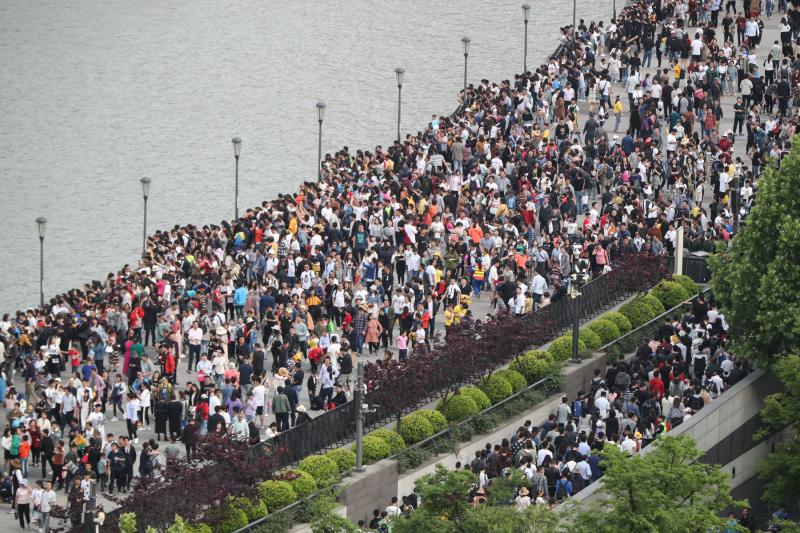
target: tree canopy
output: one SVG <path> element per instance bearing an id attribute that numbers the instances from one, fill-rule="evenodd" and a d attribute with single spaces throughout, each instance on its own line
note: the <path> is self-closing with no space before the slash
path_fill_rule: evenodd
<path id="1" fill-rule="evenodd" d="M 800 353 L 800 225 L 800 197 L 796 194 L 800 186 L 800 141 L 797 137 L 791 152 L 781 160 L 780 169 L 773 163 L 766 169 L 758 184 L 756 201 L 744 225 L 735 236 L 729 251 L 711 258 L 709 264 L 713 274 L 710 285 L 730 325 L 730 334 L 739 355 L 758 361 L 770 367 L 776 359 L 792 353 Z"/>
<path id="2" fill-rule="evenodd" d="M 707 465 L 697 461 L 702 454 L 691 437 L 663 435 L 653 443 L 649 453 L 631 457 L 614 446 L 606 446 L 602 453 L 605 472 L 600 502 L 579 504 L 572 510 L 560 513 L 562 530 L 581 533 L 637 533 L 643 531 L 674 531 L 703 533 L 723 526 L 726 519 L 719 515 L 724 510 L 742 503 L 734 501 L 730 493 L 729 476 L 716 465 Z"/>

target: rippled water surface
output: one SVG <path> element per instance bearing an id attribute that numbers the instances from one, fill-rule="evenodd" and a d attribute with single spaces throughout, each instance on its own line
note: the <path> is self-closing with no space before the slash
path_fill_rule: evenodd
<path id="1" fill-rule="evenodd" d="M 397 92 L 394 67 L 405 67 L 402 131 L 418 131 L 434 113 L 452 112 L 463 77 L 462 35 L 470 35 L 469 80 L 501 80 L 522 69 L 523 27 L 520 1 L 466 0 L 460 2 L 351 0 L 310 2 L 215 0 L 123 2 L 119 0 L 46 1 L 4 0 L 0 3 L 0 173 L 3 213 L 0 235 L 0 310 L 9 311 L 38 302 L 38 249 L 34 219 L 47 216 L 45 296 L 73 287 L 135 260 L 141 246 L 142 201 L 138 177 L 153 177 L 149 209 L 149 228 L 163 228 L 178 223 L 212 223 L 233 215 L 233 154 L 229 139 L 236 134 L 244 139 L 240 167 L 240 209 L 295 189 L 300 180 L 315 175 L 317 129 L 315 102 L 320 98 L 328 103 L 323 136 L 323 151 L 341 147 L 370 148 L 395 138 Z M 529 29 L 529 63 L 542 60 L 554 49 L 559 27 L 570 22 L 572 2 L 545 0 L 535 2 Z M 581 18 L 608 17 L 611 1 L 590 2 L 578 1 Z"/>

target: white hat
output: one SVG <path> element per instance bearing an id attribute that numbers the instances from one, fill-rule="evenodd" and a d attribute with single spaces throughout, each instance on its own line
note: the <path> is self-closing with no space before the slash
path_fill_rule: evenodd
<path id="1" fill-rule="evenodd" d="M 296 407 L 296 411 L 298 412 L 305 413 L 306 411 L 306 410 L 305 406 L 301 404 Z"/>
<path id="2" fill-rule="evenodd" d="M 215 330 L 215 334 L 220 336 L 223 335 L 227 334 L 227 330 L 222 326 L 220 326 Z"/>

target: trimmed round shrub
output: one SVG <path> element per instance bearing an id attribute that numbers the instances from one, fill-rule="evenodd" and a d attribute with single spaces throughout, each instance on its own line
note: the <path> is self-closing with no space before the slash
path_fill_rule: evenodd
<path id="1" fill-rule="evenodd" d="M 231 533 L 248 525 L 250 522 L 245 511 L 238 507 L 233 505 L 227 505 L 220 511 L 221 515 L 221 520 L 217 525 L 215 531 L 217 533 Z M 261 503 L 262 507 L 265 504 Z"/>
<path id="2" fill-rule="evenodd" d="M 633 300 L 624 304 L 620 307 L 620 311 L 630 322 L 633 328 L 637 328 L 656 317 L 659 314 L 654 311 L 651 306 L 646 303 L 643 298 L 638 297 Z"/>
<path id="3" fill-rule="evenodd" d="M 460 394 L 464 394 L 473 399 L 478 407 L 479 411 L 486 409 L 491 406 L 491 401 L 484 391 L 479 388 L 475 386 L 469 386 L 465 387 L 462 387 L 459 391 Z"/>
<path id="4" fill-rule="evenodd" d="M 268 480 L 263 482 L 259 486 L 259 495 L 261 500 L 272 513 L 298 500 L 297 495 L 291 486 L 289 482 L 278 480 Z"/>
<path id="5" fill-rule="evenodd" d="M 589 351 L 597 350 L 599 348 L 604 344 L 600 336 L 596 333 L 590 329 L 586 328 L 579 329 L 579 340 L 583 341 Z"/>
<path id="6" fill-rule="evenodd" d="M 507 380 L 496 373 L 495 373 L 490 376 L 481 380 L 478 387 L 486 393 L 493 405 L 507 398 L 512 395 L 513 391 L 512 385 Z"/>
<path id="7" fill-rule="evenodd" d="M 532 350 L 516 358 L 512 362 L 509 367 L 523 375 L 529 385 L 541 380 L 557 366 L 548 352 L 536 350 Z"/>
<path id="8" fill-rule="evenodd" d="M 435 430 L 430 420 L 426 417 L 422 415 L 422 411 L 417 411 L 401 418 L 400 423 L 400 435 L 407 444 L 414 444 L 429 438 L 435 434 Z"/>
<path id="9" fill-rule="evenodd" d="M 623 335 L 628 332 L 632 329 L 632 325 L 629 319 L 625 315 L 620 312 L 615 311 L 611 311 L 601 316 L 600 319 L 606 319 L 614 323 L 618 327 L 621 334 Z"/>
<path id="10" fill-rule="evenodd" d="M 520 391 L 527 387 L 527 382 L 524 376 L 519 372 L 510 368 L 506 368 L 495 372 L 494 375 L 498 375 L 507 380 L 512 388 L 512 394 Z"/>
<path id="11" fill-rule="evenodd" d="M 311 474 L 302 470 L 294 470 L 288 472 L 282 476 L 283 480 L 288 481 L 292 488 L 300 499 L 317 491 L 318 487 L 317 482 Z"/>
<path id="12" fill-rule="evenodd" d="M 655 314 L 654 317 L 659 315 L 665 312 L 664 306 L 659 299 L 651 292 L 642 296 L 642 300 L 652 309 Z"/>
<path id="13" fill-rule="evenodd" d="M 387 457 L 391 454 L 391 450 L 388 444 L 380 438 L 370 434 L 363 438 L 363 455 L 362 459 L 364 464 L 372 464 Z M 355 444 L 353 448 L 355 452 Z"/>
<path id="14" fill-rule="evenodd" d="M 423 418 L 427 419 L 433 427 L 433 434 L 443 431 L 447 428 L 448 424 L 447 420 L 442 413 L 436 410 L 430 410 L 426 409 L 418 412 L 417 414 Z M 485 394 L 477 388 L 473 389 L 485 397 Z M 478 395 L 472 394 L 473 399 Z M 488 402 L 488 398 L 486 398 L 487 404 Z"/>
<path id="15" fill-rule="evenodd" d="M 347 449 L 341 448 L 327 452 L 325 456 L 333 460 L 337 465 L 339 473 L 344 473 L 352 469 L 356 463 L 356 456 L 354 452 Z"/>
<path id="16" fill-rule="evenodd" d="M 679 283 L 675 281 L 668 281 L 664 280 L 653 288 L 650 293 L 658 299 L 666 309 L 670 309 L 682 303 L 690 298 L 691 294 Z"/>
<path id="17" fill-rule="evenodd" d="M 600 319 L 593 321 L 585 327 L 598 335 L 604 345 L 609 343 L 620 337 L 620 330 L 616 324 L 610 320 L 601 318 Z"/>
<path id="18" fill-rule="evenodd" d="M 691 296 L 695 295 L 699 293 L 699 288 L 697 283 L 693 279 L 686 275 L 681 274 L 673 276 L 672 281 L 679 283 L 689 294 Z"/>
<path id="19" fill-rule="evenodd" d="M 473 399 L 468 396 L 461 394 L 457 394 L 450 397 L 446 403 L 441 402 L 437 407 L 450 423 L 459 422 L 479 412 L 479 408 Z"/>
<path id="20" fill-rule="evenodd" d="M 214 533 L 212 529 L 209 525 L 205 524 L 195 524 L 185 523 L 184 528 L 185 533 Z"/>
<path id="21" fill-rule="evenodd" d="M 369 433 L 385 441 L 389 446 L 391 452 L 390 455 L 396 454 L 402 450 L 407 446 L 402 436 L 395 431 L 384 428 L 381 428 Z"/>
<path id="22" fill-rule="evenodd" d="M 303 459 L 299 464 L 300 470 L 307 472 L 313 477 L 316 483 L 319 488 L 324 488 L 332 485 L 339 481 L 339 472 L 338 465 L 331 458 L 320 455 L 312 455 Z"/>
<path id="23" fill-rule="evenodd" d="M 552 342 L 549 349 L 549 353 L 555 361 L 566 361 L 572 357 L 572 339 L 571 335 L 565 335 L 558 338 Z M 585 357 L 589 351 L 585 343 L 579 335 L 578 346 L 579 357 Z"/>
<path id="24" fill-rule="evenodd" d="M 259 519 L 267 515 L 268 511 L 266 506 L 263 501 L 259 500 L 253 501 L 247 498 L 241 497 L 236 497 L 234 498 L 230 498 L 229 505 L 241 510 L 244 512 L 247 518 L 247 523 L 250 523 Z"/>

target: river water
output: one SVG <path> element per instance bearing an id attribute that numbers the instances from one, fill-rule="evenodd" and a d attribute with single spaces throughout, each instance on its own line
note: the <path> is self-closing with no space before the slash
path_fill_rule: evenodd
<path id="1" fill-rule="evenodd" d="M 7 312 L 38 303 L 38 251 L 35 220 L 40 214 L 48 218 L 45 246 L 45 298 L 102 276 L 135 259 L 141 248 L 142 204 L 139 176 L 153 178 L 148 208 L 148 227 L 152 229 L 187 223 L 216 223 L 233 215 L 234 157 L 229 139 L 238 134 L 243 140 L 240 168 L 240 210 L 294 189 L 302 180 L 315 176 L 317 148 L 316 100 L 328 102 L 323 131 L 323 150 L 368 148 L 393 141 L 396 129 L 396 66 L 405 68 L 402 131 L 419 131 L 434 113 L 451 113 L 463 80 L 462 35 L 470 35 L 469 81 L 509 79 L 523 67 L 523 25 L 520 1 L 466 0 L 460 2 L 343 0 L 322 2 L 218 0 L 124 2 L 120 0 L 3 0 L 0 4 L 0 176 L 3 214 L 0 236 L 0 311 Z M 529 64 L 538 64 L 554 49 L 559 27 L 571 22 L 571 1 L 543 0 L 534 2 L 529 29 Z M 590 20 L 609 17 L 612 0 L 578 1 L 580 16 Z"/>

